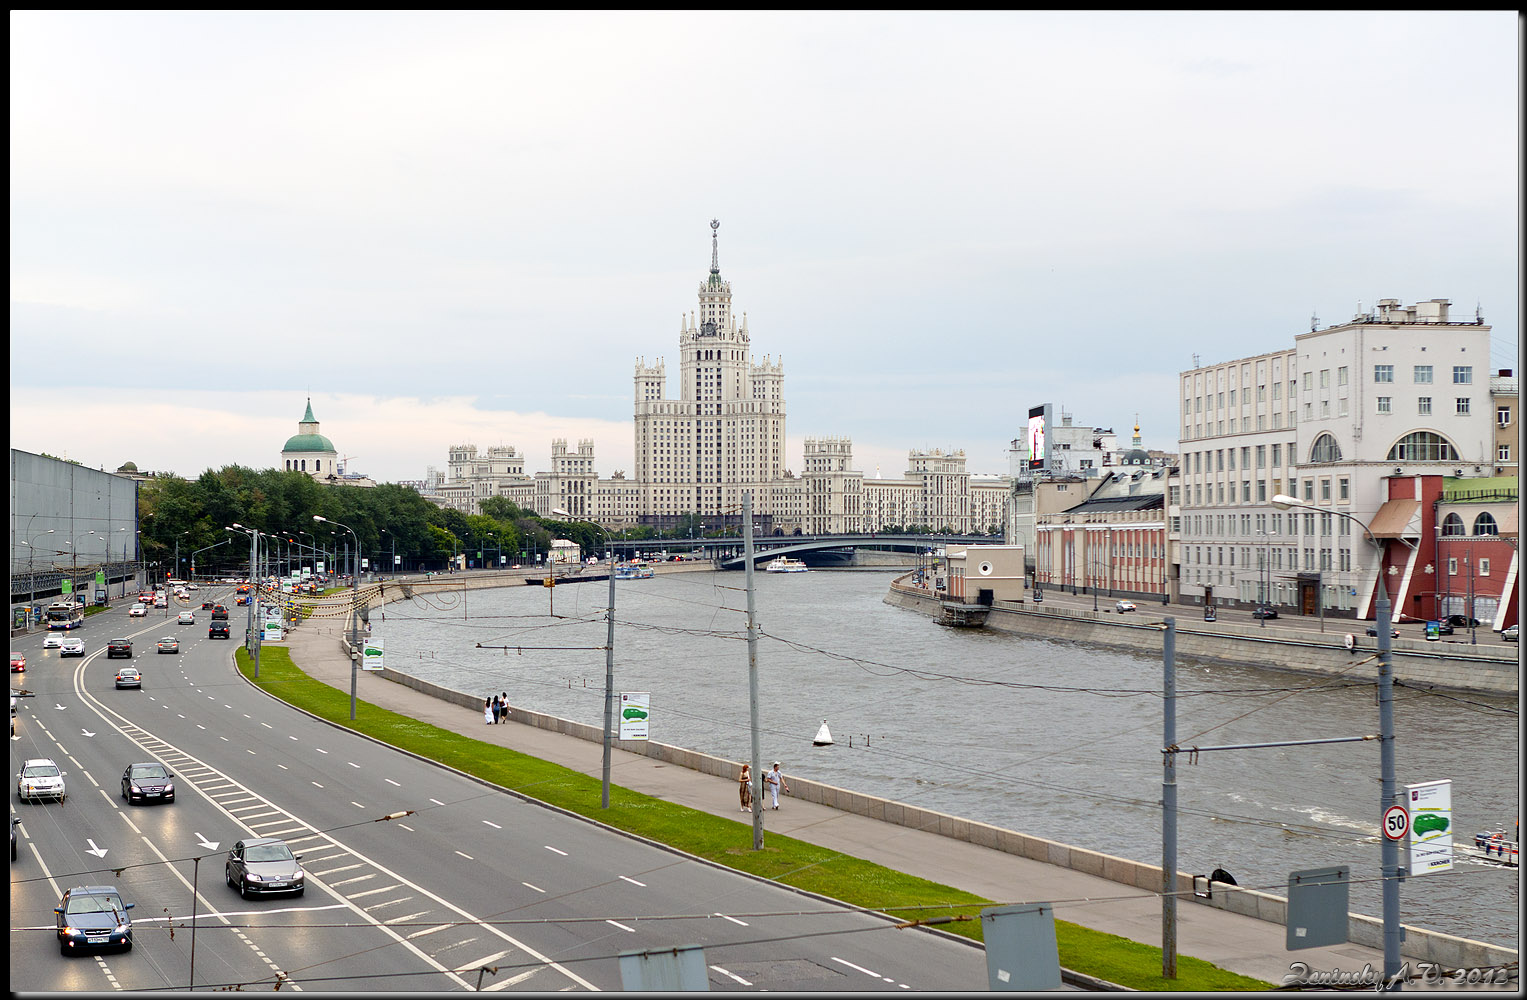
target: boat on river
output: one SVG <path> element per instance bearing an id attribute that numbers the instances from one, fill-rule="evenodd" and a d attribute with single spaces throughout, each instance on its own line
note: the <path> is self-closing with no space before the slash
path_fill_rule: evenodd
<path id="1" fill-rule="evenodd" d="M 615 574 L 617 580 L 648 579 L 654 577 L 654 572 L 646 563 L 624 563 L 616 565 Z"/>
<path id="2" fill-rule="evenodd" d="M 785 556 L 778 556 L 766 566 L 766 572 L 775 573 L 790 573 L 807 572 L 809 567 L 802 561 Z"/>
<path id="3" fill-rule="evenodd" d="M 1519 841 L 1514 839 L 1508 839 L 1505 832 L 1497 830 L 1482 832 L 1475 835 L 1473 845 L 1460 844 L 1461 853 L 1474 859 L 1509 867 L 1519 867 Z"/>

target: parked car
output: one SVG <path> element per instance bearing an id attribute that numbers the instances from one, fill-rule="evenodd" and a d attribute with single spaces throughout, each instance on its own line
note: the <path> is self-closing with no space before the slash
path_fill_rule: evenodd
<path id="1" fill-rule="evenodd" d="M 60 657 L 71 656 L 84 656 L 85 652 L 84 642 L 81 638 L 75 637 L 69 637 L 62 640 L 60 647 Z"/>
<path id="2" fill-rule="evenodd" d="M 55 909 L 57 917 L 57 935 L 61 955 L 71 955 L 91 948 L 118 947 L 128 951 L 132 948 L 131 918 L 128 912 L 135 904 L 124 902 L 115 888 L 108 886 L 77 886 L 66 891 Z"/>
<path id="3" fill-rule="evenodd" d="M 61 647 L 64 637 L 62 633 L 58 632 L 51 632 L 44 637 L 42 648 L 44 649 L 57 648 Z"/>
<path id="4" fill-rule="evenodd" d="M 276 838 L 249 838 L 237 842 L 229 852 L 225 866 L 225 879 L 228 885 L 237 889 L 244 898 L 265 893 L 289 892 L 296 896 L 302 896 L 305 886 L 305 875 L 299 863 L 301 856 L 293 854 L 285 842 Z"/>
<path id="5" fill-rule="evenodd" d="M 23 652 L 16 651 L 12 651 L 10 666 L 11 672 L 24 672 L 26 669 L 26 658 Z"/>
<path id="6" fill-rule="evenodd" d="M 1513 624 L 1501 630 L 1501 640 L 1511 642 L 1518 642 L 1518 624 Z"/>
<path id="7" fill-rule="evenodd" d="M 54 798 L 63 803 L 66 797 L 65 772 L 61 771 L 52 759 L 44 758 L 24 760 L 18 776 L 18 795 L 22 802 L 29 802 L 36 798 Z"/>
<path id="8" fill-rule="evenodd" d="M 194 612 L 190 611 L 184 611 L 179 613 L 178 618 L 178 624 L 195 624 Z"/>
<path id="9" fill-rule="evenodd" d="M 122 779 L 122 795 L 130 804 L 135 801 L 147 802 L 152 801 L 173 802 L 175 795 L 173 780 L 174 776 L 163 764 L 156 762 L 144 762 L 130 765 L 124 772 Z"/>
<path id="10" fill-rule="evenodd" d="M 1366 630 L 1366 635 L 1373 637 L 1377 637 L 1378 633 L 1376 626 L 1369 626 Z M 1400 634 L 1398 631 L 1391 628 L 1391 638 L 1398 638 Z"/>
<path id="11" fill-rule="evenodd" d="M 146 604 L 138 603 L 129 608 L 129 616 L 134 617 L 145 617 L 148 609 Z"/>
<path id="12" fill-rule="evenodd" d="M 1447 623 L 1455 627 L 1474 628 L 1480 627 L 1481 623 L 1477 618 L 1472 618 L 1462 614 L 1455 614 L 1450 616 L 1446 619 Z"/>
<path id="13" fill-rule="evenodd" d="M 107 647 L 107 658 L 121 657 L 132 658 L 132 645 L 131 640 L 124 638 L 115 638 L 110 640 Z"/>
<path id="14" fill-rule="evenodd" d="M 1258 606 L 1252 613 L 1253 619 L 1278 619 L 1279 615 L 1276 609 L 1268 606 Z"/>
<path id="15" fill-rule="evenodd" d="M 1117 600 L 1115 610 L 1120 613 L 1137 611 L 1137 607 L 1135 603 L 1127 600 Z"/>
<path id="16" fill-rule="evenodd" d="M 141 673 L 134 667 L 123 667 L 118 670 L 115 679 L 115 685 L 116 689 L 129 688 L 141 688 Z"/>
<path id="17" fill-rule="evenodd" d="M 157 653 L 161 654 L 166 653 L 174 653 L 178 654 L 178 639 L 173 636 L 166 636 L 157 641 Z"/>

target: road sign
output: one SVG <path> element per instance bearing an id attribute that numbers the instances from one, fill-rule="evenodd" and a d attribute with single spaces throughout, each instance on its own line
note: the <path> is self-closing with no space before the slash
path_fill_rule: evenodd
<path id="1" fill-rule="evenodd" d="M 1383 819 L 1383 832 L 1385 837 L 1392 841 L 1399 841 L 1404 839 L 1410 828 L 1410 816 L 1408 811 L 1404 806 L 1396 805 L 1388 808 L 1385 812 Z"/>

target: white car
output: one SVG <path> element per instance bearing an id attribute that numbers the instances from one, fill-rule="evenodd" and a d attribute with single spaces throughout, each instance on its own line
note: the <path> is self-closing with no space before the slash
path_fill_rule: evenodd
<path id="1" fill-rule="evenodd" d="M 179 613 L 178 618 L 178 624 L 194 624 L 195 620 L 194 613 L 190 611 L 184 611 Z"/>
<path id="2" fill-rule="evenodd" d="M 1127 612 L 1133 612 L 1137 610 L 1136 603 L 1125 600 L 1121 600 L 1116 603 L 1116 612 L 1122 613 Z"/>
<path id="3" fill-rule="evenodd" d="M 60 803 L 65 800 L 66 792 L 63 774 L 53 760 L 45 758 L 25 760 L 18 776 L 18 795 L 23 802 L 28 802 L 35 798 L 56 798 Z"/>
<path id="4" fill-rule="evenodd" d="M 199 590 L 199 586 L 195 583 L 191 583 L 187 585 L 187 590 L 195 592 Z"/>
<path id="5" fill-rule="evenodd" d="M 60 632 L 55 631 L 47 634 L 43 641 L 42 648 L 47 649 L 61 647 L 65 636 Z"/>
<path id="6" fill-rule="evenodd" d="M 167 607 L 167 599 L 161 594 L 155 598 L 154 605 L 156 609 Z"/>
<path id="7" fill-rule="evenodd" d="M 84 656 L 85 652 L 85 648 L 83 640 L 77 637 L 69 637 L 63 639 L 60 648 L 60 657 L 71 656 Z"/>
<path id="8" fill-rule="evenodd" d="M 136 603 L 130 607 L 128 612 L 130 617 L 145 617 L 147 613 L 147 606 L 142 603 Z"/>

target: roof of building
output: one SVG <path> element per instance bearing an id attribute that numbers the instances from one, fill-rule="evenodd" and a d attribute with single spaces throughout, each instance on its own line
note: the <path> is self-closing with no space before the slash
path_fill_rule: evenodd
<path id="1" fill-rule="evenodd" d="M 335 446 L 326 436 L 315 433 L 309 434 L 297 434 L 288 439 L 283 448 L 283 452 L 336 452 Z"/>
<path id="2" fill-rule="evenodd" d="M 1078 513 L 1134 511 L 1141 510 L 1165 509 L 1165 497 L 1160 491 L 1151 493 L 1122 496 L 1094 497 L 1074 507 L 1068 508 L 1063 513 L 1070 514 Z"/>

